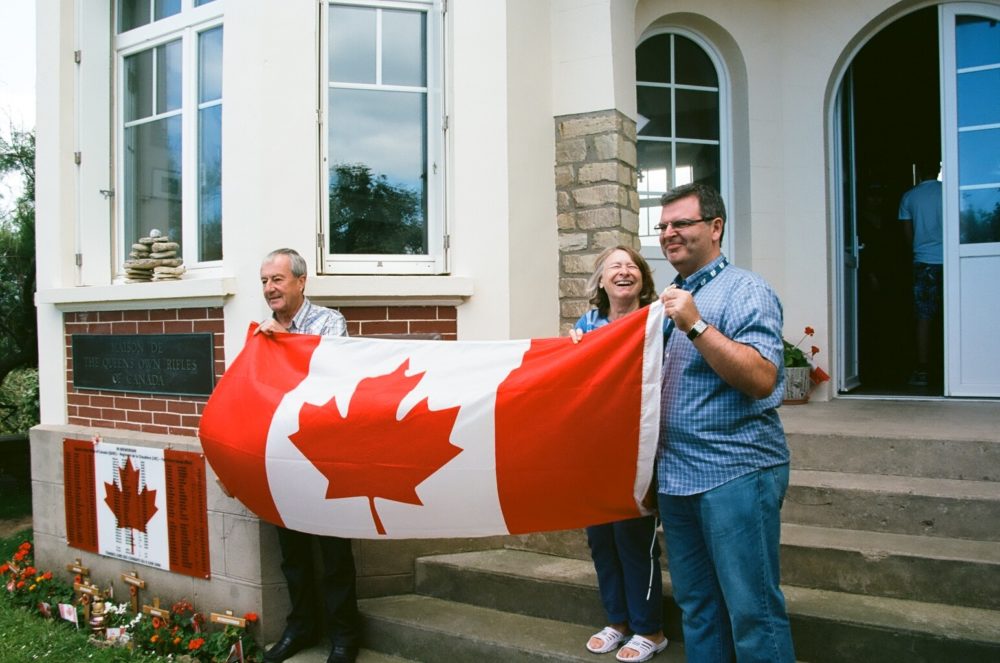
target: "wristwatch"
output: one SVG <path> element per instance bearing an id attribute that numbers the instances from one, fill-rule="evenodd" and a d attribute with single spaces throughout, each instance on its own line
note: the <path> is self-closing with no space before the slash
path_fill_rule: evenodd
<path id="1" fill-rule="evenodd" d="M 705 332 L 705 330 L 710 326 L 701 319 L 698 319 L 687 333 L 688 338 L 693 341 Z"/>

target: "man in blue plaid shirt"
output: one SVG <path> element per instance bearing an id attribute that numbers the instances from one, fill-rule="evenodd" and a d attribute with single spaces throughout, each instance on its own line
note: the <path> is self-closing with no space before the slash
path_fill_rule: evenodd
<path id="1" fill-rule="evenodd" d="M 660 439 L 657 462 L 658 503 L 665 536 L 674 596 L 682 611 L 687 663 L 726 661 L 792 663 L 795 659 L 783 594 L 779 586 L 780 509 L 789 480 L 789 452 L 777 411 L 783 388 L 782 309 L 776 294 L 759 275 L 731 266 L 720 250 L 727 214 L 719 192 L 702 184 L 689 184 L 663 195 L 659 229 L 661 248 L 679 275 L 661 296 L 666 315 Z"/>

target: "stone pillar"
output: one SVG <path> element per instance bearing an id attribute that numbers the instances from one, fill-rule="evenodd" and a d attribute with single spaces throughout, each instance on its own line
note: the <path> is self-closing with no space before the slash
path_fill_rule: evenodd
<path id="1" fill-rule="evenodd" d="M 590 306 L 585 284 L 593 270 L 595 257 L 607 247 L 622 244 L 639 248 L 638 215 L 636 126 L 634 121 L 616 109 L 556 117 L 556 161 L 555 172 L 559 237 L 560 273 L 560 331 L 563 335 Z"/>

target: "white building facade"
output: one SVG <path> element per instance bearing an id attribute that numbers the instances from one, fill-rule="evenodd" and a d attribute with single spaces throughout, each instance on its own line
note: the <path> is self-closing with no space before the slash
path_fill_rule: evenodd
<path id="1" fill-rule="evenodd" d="M 729 207 L 724 249 L 735 264 L 759 272 L 775 286 L 784 304 L 786 337 L 795 343 L 806 325 L 815 329 L 816 361 L 833 377 L 812 394 L 819 400 L 843 394 L 997 398 L 1000 394 L 1000 365 L 986 349 L 1000 318 L 996 289 L 1000 265 L 1000 3 L 658 0 L 39 0 L 37 201 L 41 424 L 33 433 L 35 493 L 39 555 L 63 556 L 61 467 L 46 467 L 39 454 L 68 436 L 99 434 L 124 444 L 197 448 L 197 420 L 205 398 L 79 389 L 73 384 L 72 334 L 213 333 L 217 377 L 239 352 L 248 323 L 266 316 L 257 274 L 262 255 L 281 246 L 296 248 L 309 262 L 308 296 L 346 313 L 352 334 L 427 333 L 465 340 L 556 336 L 588 307 L 583 287 L 598 252 L 617 243 L 633 244 L 654 261 L 660 287 L 673 278 L 654 239 L 659 195 L 674 185 L 703 180 L 721 189 Z M 942 163 L 945 291 L 935 384 L 915 393 L 905 384 L 912 353 L 907 256 L 899 252 L 895 204 L 912 181 L 912 164 L 926 156 Z M 281 581 L 267 552 L 248 565 L 220 545 L 212 550 L 213 583 L 243 588 L 233 603 L 281 616 Z M 182 278 L 145 283 L 126 268 L 134 245 L 155 228 L 176 243 Z M 245 546 L 269 547 L 268 532 L 210 488 L 209 513 L 212 533 L 240 524 Z M 405 590 L 405 573 L 372 551 L 361 567 L 363 592 Z M 197 584 L 189 593 L 224 594 Z"/>

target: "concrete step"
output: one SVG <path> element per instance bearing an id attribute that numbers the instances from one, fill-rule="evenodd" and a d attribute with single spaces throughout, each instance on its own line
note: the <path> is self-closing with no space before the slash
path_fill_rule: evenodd
<path id="1" fill-rule="evenodd" d="M 790 617 L 797 658 L 812 663 L 841 663 L 848 661 L 891 663 L 995 663 L 1000 660 L 1000 612 L 989 610 L 897 599 L 859 595 L 789 586 L 783 586 Z"/>
<path id="2" fill-rule="evenodd" d="M 866 596 L 784 585 L 798 660 L 814 663 L 838 662 L 850 660 L 910 663 L 952 661 L 975 662 L 1000 660 L 1000 612 L 880 597 Z M 444 600 L 564 622 L 563 629 L 580 629 L 584 637 L 603 621 L 592 563 L 515 550 L 495 550 L 428 557 L 418 560 L 417 571 L 418 592 Z M 664 580 L 666 631 L 672 642 L 668 651 L 673 650 L 680 633 L 680 617 L 671 596 L 669 577 Z"/>
<path id="3" fill-rule="evenodd" d="M 1000 542 L 978 541 L 785 524 L 782 528 L 782 581 L 787 584 L 812 588 L 996 610 L 1000 608 Z"/>
<path id="4" fill-rule="evenodd" d="M 423 557 L 417 560 L 415 582 L 417 593 L 458 602 L 473 604 L 493 609 L 587 626 L 592 632 L 604 625 L 605 615 L 601 606 L 592 562 L 544 554 L 506 549 Z M 681 639 L 680 614 L 674 601 L 665 601 L 665 633 L 672 639 Z M 669 594 L 671 585 L 668 575 L 664 574 L 664 591 Z"/>
<path id="5" fill-rule="evenodd" d="M 324 644 L 304 650 L 285 660 L 289 663 L 326 663 L 330 653 L 330 645 Z M 399 657 L 364 648 L 359 651 L 356 663 L 414 663 L 417 659 Z"/>
<path id="6" fill-rule="evenodd" d="M 785 523 L 782 527 L 782 578 L 784 583 L 813 588 L 993 609 L 1000 608 L 1000 541 L 982 541 L 832 528 Z M 580 529 L 520 536 L 510 544 L 511 548 L 590 562 L 590 557 L 584 532 Z"/>
<path id="7" fill-rule="evenodd" d="M 1000 481 L 1000 401 L 946 401 L 866 400 L 839 398 L 829 402 L 779 408 L 779 412 L 792 452 L 793 469 L 802 469 L 989 481 Z"/>
<path id="8" fill-rule="evenodd" d="M 884 433 L 830 434 L 811 432 L 793 433 L 786 431 L 793 469 L 799 469 L 984 481 L 1000 481 L 1000 443 L 993 440 L 940 439 L 883 437 Z"/>
<path id="9" fill-rule="evenodd" d="M 989 541 L 1000 541 L 1000 482 L 978 481 L 805 470 L 793 470 L 781 517 L 786 523 Z"/>
<path id="10" fill-rule="evenodd" d="M 404 595 L 360 600 L 359 606 L 364 617 L 364 640 L 367 646 L 389 654 L 398 655 L 427 663 L 465 661 L 481 663 L 505 663 L 513 661 L 586 661 L 593 663 L 596 659 L 585 647 L 587 640 L 601 626 L 583 626 L 555 620 L 533 617 L 421 595 Z M 683 646 L 672 641 L 667 649 L 655 658 L 656 663 L 684 663 Z"/>

